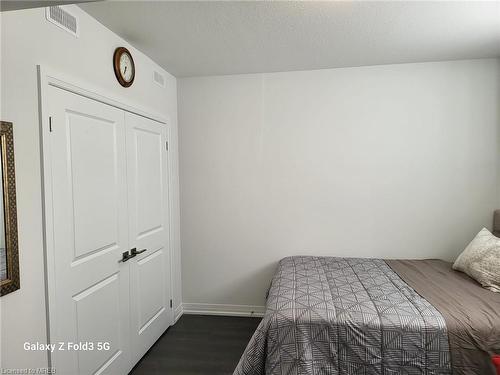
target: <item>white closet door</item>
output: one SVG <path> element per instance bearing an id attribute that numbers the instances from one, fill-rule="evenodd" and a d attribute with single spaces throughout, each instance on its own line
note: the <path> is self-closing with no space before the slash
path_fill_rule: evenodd
<path id="1" fill-rule="evenodd" d="M 151 346 L 169 326 L 172 321 L 170 278 L 169 223 L 169 202 L 167 156 L 167 134 L 165 125 L 130 113 L 126 113 L 127 145 L 127 169 L 128 187 L 130 248 L 137 248 L 138 255 L 130 262 L 131 282 L 131 326 L 132 358 L 134 362 L 140 359 Z"/>
<path id="2" fill-rule="evenodd" d="M 63 352 L 57 346 L 51 357 L 58 374 L 126 374 L 130 368 L 129 305 L 129 268 L 127 263 L 119 263 L 123 252 L 128 251 L 128 238 L 124 112 L 115 108 L 57 88 L 49 87 L 47 100 L 52 130 L 49 134 L 53 206 L 47 208 L 47 215 L 52 215 L 54 244 L 53 257 L 49 256 L 50 284 L 56 287 L 51 299 L 50 343 L 63 342 Z M 70 343 L 87 343 L 87 351 L 69 347 Z"/>

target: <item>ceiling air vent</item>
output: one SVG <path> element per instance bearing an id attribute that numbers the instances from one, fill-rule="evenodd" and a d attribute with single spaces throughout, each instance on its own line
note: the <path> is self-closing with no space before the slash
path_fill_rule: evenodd
<path id="1" fill-rule="evenodd" d="M 78 37 L 78 21 L 76 17 L 60 6 L 51 6 L 46 8 L 46 17 L 48 21 L 54 24 L 75 36 Z"/>
<path id="2" fill-rule="evenodd" d="M 154 71 L 153 74 L 153 81 L 157 84 L 162 87 L 166 87 L 166 84 L 164 75 L 158 72 L 159 71 Z"/>

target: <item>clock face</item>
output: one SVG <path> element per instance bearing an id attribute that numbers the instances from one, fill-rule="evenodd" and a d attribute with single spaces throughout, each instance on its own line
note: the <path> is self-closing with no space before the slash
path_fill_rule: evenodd
<path id="1" fill-rule="evenodd" d="M 123 87 L 127 87 L 131 86 L 134 80 L 135 76 L 135 65 L 132 57 L 130 53 L 127 49 L 123 47 L 118 47 L 115 51 L 113 59 L 114 69 L 115 74 L 118 81 Z"/>
<path id="2" fill-rule="evenodd" d="M 134 66 L 133 68 L 132 60 L 130 55 L 126 53 L 123 53 L 120 57 L 120 63 L 119 61 L 120 68 L 120 72 L 125 82 L 130 82 L 132 79 Z"/>

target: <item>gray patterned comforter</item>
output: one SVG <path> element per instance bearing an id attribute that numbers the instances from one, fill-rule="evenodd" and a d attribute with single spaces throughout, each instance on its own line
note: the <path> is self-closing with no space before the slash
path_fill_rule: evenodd
<path id="1" fill-rule="evenodd" d="M 299 375 L 340 374 L 344 375 L 363 374 L 451 374 L 449 347 L 445 321 L 438 311 L 404 282 L 399 277 L 383 260 L 373 259 L 297 256 L 282 259 L 272 282 L 267 301 L 266 313 L 248 345 L 233 375 Z"/>

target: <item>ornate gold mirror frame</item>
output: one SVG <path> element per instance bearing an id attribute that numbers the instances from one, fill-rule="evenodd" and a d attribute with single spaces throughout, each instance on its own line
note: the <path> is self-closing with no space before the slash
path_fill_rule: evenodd
<path id="1" fill-rule="evenodd" d="M 0 147 L 2 175 L 3 204 L 4 210 L 3 214 L 5 226 L 5 246 L 7 273 L 6 278 L 0 281 L 0 296 L 10 293 L 20 288 L 19 266 L 18 243 L 17 218 L 16 197 L 15 172 L 14 156 L 13 127 L 12 123 L 2 121 L 0 124 Z"/>

